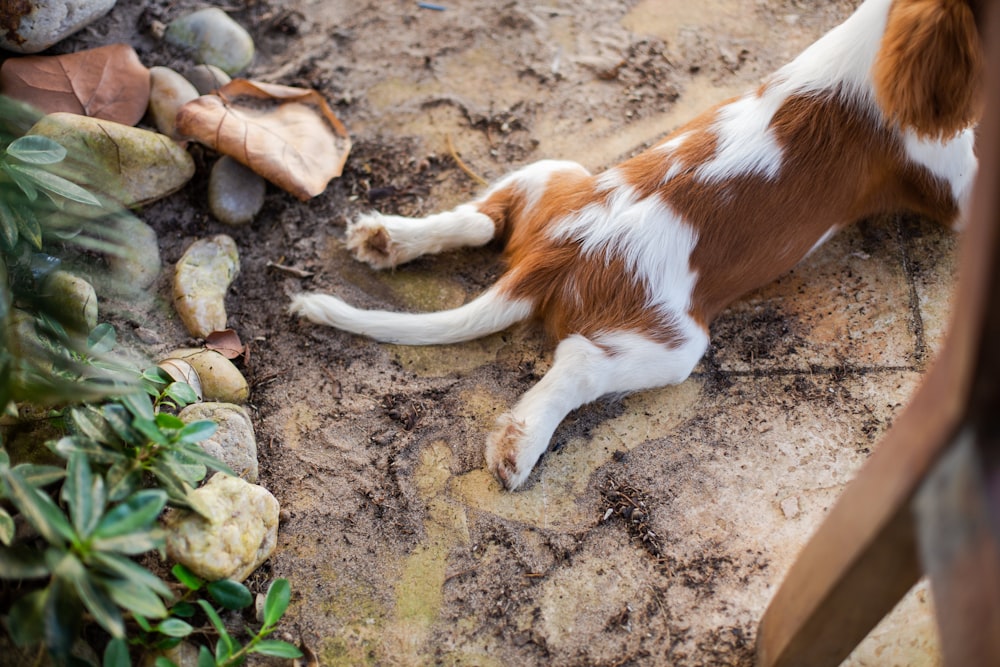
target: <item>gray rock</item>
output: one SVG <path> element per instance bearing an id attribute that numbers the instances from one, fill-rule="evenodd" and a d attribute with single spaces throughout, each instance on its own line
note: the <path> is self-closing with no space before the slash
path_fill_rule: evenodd
<path id="1" fill-rule="evenodd" d="M 266 181 L 260 176 L 231 157 L 223 156 L 216 162 L 211 171 L 209 183 L 209 205 L 214 216 L 223 223 L 234 226 L 245 224 L 251 221 L 263 207 L 266 188 Z"/>
<path id="2" fill-rule="evenodd" d="M 239 478 L 217 473 L 202 487 L 192 492 L 208 514 L 209 519 L 187 510 L 179 510 L 169 513 L 164 520 L 166 531 L 166 549 L 168 557 L 186 566 L 199 576 L 209 580 L 226 578 L 242 582 L 271 555 L 276 545 L 278 522 L 279 504 L 272 494 L 265 489 Z"/>
<path id="3" fill-rule="evenodd" d="M 129 253 L 125 256 L 109 255 L 108 260 L 114 282 L 110 287 L 115 290 L 127 292 L 137 289 L 146 289 L 155 281 L 161 268 L 161 261 L 156 233 L 148 224 L 133 216 L 118 216 L 114 222 L 117 237 L 128 239 Z"/>
<path id="4" fill-rule="evenodd" d="M 229 75 L 233 75 L 247 67 L 253 59 L 254 45 L 249 33 L 220 9 L 214 7 L 197 11 L 182 17 L 170 23 L 164 36 L 168 42 L 192 50 L 202 63 L 217 66 Z"/>
<path id="5" fill-rule="evenodd" d="M 249 416 L 245 409 L 235 404 L 211 402 L 188 405 L 177 416 L 186 423 L 202 420 L 212 420 L 218 424 L 218 429 L 213 436 L 199 443 L 206 452 L 225 463 L 242 478 L 251 483 L 258 482 L 258 469 L 257 446 L 253 426 Z"/>
<path id="6" fill-rule="evenodd" d="M 238 274 L 240 265 L 237 246 L 231 237 L 221 234 L 209 238 L 197 240 L 189 246 L 176 265 L 173 290 L 175 309 L 189 332 L 193 337 L 204 338 L 212 332 L 226 329 L 227 316 L 224 299 L 229 286 Z"/>
<path id="7" fill-rule="evenodd" d="M 97 296 L 94 288 L 86 279 L 65 271 L 57 270 L 47 276 L 43 285 L 43 291 L 48 302 L 63 319 L 63 323 L 70 328 L 80 332 L 88 332 L 97 326 L 98 310 Z"/>
<path id="8" fill-rule="evenodd" d="M 166 67 L 157 66 L 150 68 L 150 89 L 149 112 L 158 130 L 163 134 L 175 139 L 182 139 L 176 128 L 176 116 L 180 107 L 199 96 L 198 90 L 183 76 L 171 69 Z"/>
<path id="9" fill-rule="evenodd" d="M 27 0 L 26 2 L 16 3 L 9 9 L 5 0 L 4 19 L 9 15 L 16 26 L 11 30 L 6 29 L 7 23 L 4 23 L 4 30 L 0 30 L 0 47 L 12 51 L 25 54 L 36 53 L 43 50 L 78 31 L 106 14 L 116 4 L 116 0 Z"/>
<path id="10" fill-rule="evenodd" d="M 190 69 L 186 74 L 186 78 L 197 90 L 202 95 L 208 94 L 217 89 L 222 87 L 231 82 L 231 77 L 225 72 L 215 65 L 200 64 Z"/>

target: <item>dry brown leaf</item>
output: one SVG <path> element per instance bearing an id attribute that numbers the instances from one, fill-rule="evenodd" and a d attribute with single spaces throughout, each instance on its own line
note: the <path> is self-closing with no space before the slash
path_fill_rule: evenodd
<path id="1" fill-rule="evenodd" d="M 202 96 L 184 105 L 177 115 L 177 126 L 179 131 L 237 160 L 268 180 L 302 200 L 306 200 L 323 192 L 331 179 L 340 175 L 351 145 L 347 132 L 318 91 L 235 79 L 212 94 Z"/>
<path id="2" fill-rule="evenodd" d="M 133 48 L 125 44 L 115 44 L 79 52 L 55 56 L 31 56 L 7 59 L 0 68 L 0 90 L 6 95 L 30 103 L 46 113 L 67 112 L 113 121 L 132 126 L 141 120 L 148 106 L 150 91 L 150 78 L 148 70 L 140 61 Z"/>
<path id="3" fill-rule="evenodd" d="M 216 351 L 231 360 L 244 354 L 246 350 L 245 346 L 241 341 L 237 333 L 232 329 L 225 329 L 210 333 L 205 340 L 205 348 Z"/>

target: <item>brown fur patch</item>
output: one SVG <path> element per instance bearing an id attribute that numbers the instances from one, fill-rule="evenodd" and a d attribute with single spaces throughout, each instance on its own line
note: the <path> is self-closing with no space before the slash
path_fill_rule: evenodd
<path id="1" fill-rule="evenodd" d="M 904 127 L 913 128 L 920 136 L 938 139 L 949 137 L 973 124 L 982 113 L 983 56 L 972 9 L 962 0 L 896 0 L 890 9 L 887 26 L 874 70 L 875 89 L 878 100 L 886 116 Z"/>

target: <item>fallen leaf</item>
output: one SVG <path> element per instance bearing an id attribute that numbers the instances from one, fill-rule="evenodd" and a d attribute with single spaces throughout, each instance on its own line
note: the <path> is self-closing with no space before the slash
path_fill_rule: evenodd
<path id="1" fill-rule="evenodd" d="M 150 80 L 148 69 L 142 64 L 133 48 L 125 44 L 115 44 L 78 52 L 54 56 L 31 56 L 7 59 L 0 68 L 0 89 L 5 95 L 31 104 L 46 113 L 67 112 L 113 121 L 132 126 L 139 122 L 145 113 L 149 102 Z"/>
<path id="2" fill-rule="evenodd" d="M 263 177 L 302 200 L 306 200 L 323 192 L 331 179 L 340 175 L 352 144 L 346 130 L 320 94 L 313 90 L 236 79 L 211 94 L 202 96 L 182 106 L 175 121 L 179 132 L 237 160 Z"/>
<path id="3" fill-rule="evenodd" d="M 246 350 L 245 346 L 241 341 L 237 333 L 232 329 L 225 329 L 210 333 L 205 340 L 205 348 L 216 351 L 231 360 L 244 354 Z"/>

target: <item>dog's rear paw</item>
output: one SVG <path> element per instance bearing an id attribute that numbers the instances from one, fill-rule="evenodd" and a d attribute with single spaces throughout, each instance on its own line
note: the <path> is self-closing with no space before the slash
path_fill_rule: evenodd
<path id="1" fill-rule="evenodd" d="M 383 216 L 377 213 L 370 213 L 359 216 L 354 222 L 348 224 L 346 232 L 346 248 L 360 261 L 364 262 L 377 269 L 394 268 L 400 261 L 398 247 L 393 241 L 383 221 Z"/>
<path id="2" fill-rule="evenodd" d="M 508 412 L 499 418 L 495 429 L 488 437 L 485 456 L 488 468 L 507 490 L 515 490 L 526 480 L 534 463 L 523 461 L 524 455 L 525 424 Z"/>

